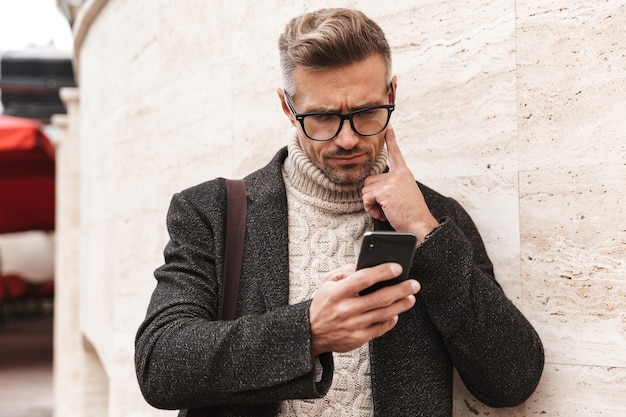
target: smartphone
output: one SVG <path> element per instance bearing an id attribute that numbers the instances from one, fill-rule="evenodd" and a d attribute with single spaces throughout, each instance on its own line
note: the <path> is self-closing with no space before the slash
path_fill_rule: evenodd
<path id="1" fill-rule="evenodd" d="M 381 288 L 386 286 L 393 285 L 407 279 L 412 262 L 417 240 L 415 234 L 408 232 L 382 231 L 369 231 L 364 233 L 361 247 L 357 263 L 357 270 L 362 268 L 374 266 L 387 262 L 395 262 L 400 264 L 403 270 L 400 276 L 385 281 L 379 282 L 368 288 L 360 292 L 360 295 L 368 294 Z"/>

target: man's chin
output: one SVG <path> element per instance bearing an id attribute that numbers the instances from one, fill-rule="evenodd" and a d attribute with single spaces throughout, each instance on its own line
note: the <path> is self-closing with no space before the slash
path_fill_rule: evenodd
<path id="1" fill-rule="evenodd" d="M 362 166 L 354 165 L 347 165 L 340 168 L 328 169 L 324 170 L 326 177 L 333 183 L 337 185 L 352 185 L 361 184 L 367 176 L 370 170 Z"/>

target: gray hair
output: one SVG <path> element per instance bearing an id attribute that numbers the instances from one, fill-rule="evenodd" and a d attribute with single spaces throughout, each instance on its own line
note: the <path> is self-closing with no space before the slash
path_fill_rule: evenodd
<path id="1" fill-rule="evenodd" d="M 286 26 L 284 33 L 280 35 L 278 43 L 280 55 L 281 72 L 283 87 L 291 97 L 296 94 L 293 74 L 297 65 L 309 69 L 330 69 L 361 61 L 373 54 L 380 54 L 386 63 L 386 80 L 389 81 L 391 76 L 391 54 L 390 47 L 383 31 L 379 25 L 359 11 L 350 9 L 334 8 L 330 9 L 321 9 L 292 19 Z"/>

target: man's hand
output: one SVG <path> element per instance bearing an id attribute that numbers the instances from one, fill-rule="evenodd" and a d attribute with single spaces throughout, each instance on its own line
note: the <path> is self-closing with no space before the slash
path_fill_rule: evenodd
<path id="1" fill-rule="evenodd" d="M 312 355 L 316 357 L 325 352 L 347 352 L 357 348 L 392 329 L 398 321 L 398 315 L 410 309 L 415 303 L 414 294 L 421 288 L 416 280 L 407 280 L 392 286 L 386 287 L 365 296 L 359 296 L 359 292 L 378 282 L 398 276 L 402 270 L 401 265 L 394 263 L 386 263 L 376 266 L 355 271 L 355 265 L 349 265 L 331 272 L 324 278 L 310 306 L 311 348 Z"/>
<path id="2" fill-rule="evenodd" d="M 423 242 L 425 236 L 440 225 L 431 213 L 418 186 L 399 149 L 392 126 L 390 124 L 385 134 L 390 168 L 388 172 L 366 178 L 362 192 L 365 209 L 370 216 L 382 221 L 388 221 L 396 231 L 406 231 L 415 233 L 419 243 Z"/>

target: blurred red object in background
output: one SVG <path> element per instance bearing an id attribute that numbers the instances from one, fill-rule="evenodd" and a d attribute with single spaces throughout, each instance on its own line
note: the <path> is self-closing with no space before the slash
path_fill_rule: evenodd
<path id="1" fill-rule="evenodd" d="M 55 215 L 55 150 L 49 139 L 41 129 L 39 122 L 29 119 L 0 115 L 0 233 L 10 233 L 31 230 L 53 230 Z"/>

